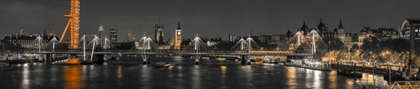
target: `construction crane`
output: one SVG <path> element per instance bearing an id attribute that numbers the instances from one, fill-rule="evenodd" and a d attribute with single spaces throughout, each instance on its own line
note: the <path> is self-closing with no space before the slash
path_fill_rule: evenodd
<path id="1" fill-rule="evenodd" d="M 60 43 L 62 42 L 67 30 L 70 24 L 70 48 L 73 49 L 78 49 L 79 37 L 79 28 L 80 16 L 79 18 L 80 12 L 80 1 L 78 0 L 71 0 L 70 10 L 70 14 L 66 15 L 64 15 L 65 18 L 69 18 L 69 20 L 60 38 Z"/>
<path id="2" fill-rule="evenodd" d="M 25 29 L 21 29 L 19 35 L 23 35 L 23 30 Z"/>
<path id="3" fill-rule="evenodd" d="M 131 31 L 130 30 L 127 34 L 127 41 L 135 41 L 135 37 L 133 36 Z"/>

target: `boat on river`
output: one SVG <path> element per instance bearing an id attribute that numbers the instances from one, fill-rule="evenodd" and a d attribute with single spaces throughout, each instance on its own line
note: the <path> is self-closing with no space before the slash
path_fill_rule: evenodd
<path id="1" fill-rule="evenodd" d="M 160 68 L 172 66 L 173 65 L 168 62 L 158 62 L 154 64 L 157 68 Z"/>
<path id="2" fill-rule="evenodd" d="M 348 69 L 344 69 L 342 70 L 338 70 L 337 73 L 339 75 L 341 75 L 349 77 L 358 78 L 362 78 L 362 73 L 358 72 Z"/>

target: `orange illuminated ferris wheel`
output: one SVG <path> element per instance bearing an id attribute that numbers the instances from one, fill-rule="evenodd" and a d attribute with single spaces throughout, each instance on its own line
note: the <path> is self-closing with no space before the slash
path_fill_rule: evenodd
<path id="1" fill-rule="evenodd" d="M 80 1 L 78 0 L 71 0 L 70 10 L 70 14 L 66 15 L 64 15 L 65 18 L 69 18 L 69 20 L 60 38 L 60 43 L 62 42 L 68 28 L 70 25 L 70 48 L 73 49 L 78 49 L 79 37 L 79 32 L 80 26 L 79 28 L 80 16 L 79 18 L 80 12 Z"/>

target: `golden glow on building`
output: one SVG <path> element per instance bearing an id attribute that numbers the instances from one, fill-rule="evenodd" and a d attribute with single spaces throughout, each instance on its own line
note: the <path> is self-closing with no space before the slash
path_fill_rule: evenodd
<path id="1" fill-rule="evenodd" d="M 65 89 L 81 89 L 82 83 L 81 84 L 82 79 L 81 75 L 82 75 L 80 66 L 67 66 L 65 67 L 64 68 L 64 77 Z"/>
<path id="2" fill-rule="evenodd" d="M 175 40 L 174 49 L 180 49 L 180 47 L 182 40 L 181 29 L 180 24 L 178 21 L 178 26 L 175 31 Z"/>

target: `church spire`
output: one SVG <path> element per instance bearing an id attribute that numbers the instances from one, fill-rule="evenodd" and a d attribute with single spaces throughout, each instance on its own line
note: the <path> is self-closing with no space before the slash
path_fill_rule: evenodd
<path id="1" fill-rule="evenodd" d="M 340 19 L 339 28 L 338 26 L 339 29 L 343 29 L 342 20 L 343 19 Z"/>
<path id="2" fill-rule="evenodd" d="M 178 22 L 177 29 L 181 29 L 179 20 Z"/>
<path id="3" fill-rule="evenodd" d="M 303 23 L 303 24 L 300 30 L 306 30 L 307 26 L 306 25 L 305 19 Z"/>
<path id="4" fill-rule="evenodd" d="M 322 17 L 320 17 L 320 23 L 324 23 L 322 21 Z"/>

